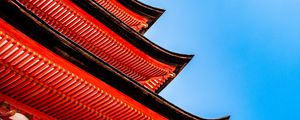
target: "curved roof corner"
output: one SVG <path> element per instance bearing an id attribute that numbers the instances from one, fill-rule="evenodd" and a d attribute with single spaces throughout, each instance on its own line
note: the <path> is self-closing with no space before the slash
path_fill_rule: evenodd
<path id="1" fill-rule="evenodd" d="M 117 1 L 125 6 L 131 10 L 147 18 L 148 19 L 149 19 L 148 23 L 148 27 L 141 31 L 141 33 L 145 33 L 158 19 L 165 11 L 166 10 L 158 8 L 148 5 L 147 5 L 137 0 L 117 0 Z"/>

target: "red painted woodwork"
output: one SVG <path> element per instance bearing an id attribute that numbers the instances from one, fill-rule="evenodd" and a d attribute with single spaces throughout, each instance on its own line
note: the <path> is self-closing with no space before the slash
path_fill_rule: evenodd
<path id="1" fill-rule="evenodd" d="M 21 108 L 26 107 L 25 104 L 31 108 L 43 113 L 56 119 L 116 119 L 120 120 L 131 119 L 136 119 L 140 120 L 149 119 L 156 119 L 160 120 L 167 119 L 153 111 L 129 97 L 86 72 L 53 53 L 15 29 L 2 20 L 0 18 L 0 93 L 5 95 L 9 99 L 14 99 Z"/>
<path id="2" fill-rule="evenodd" d="M 148 22 L 147 18 L 144 17 L 139 15 L 136 13 L 130 10 L 115 0 L 95 0 L 98 4 L 102 6 L 126 24 L 135 30 L 138 31 L 143 30 L 141 29 L 146 28 L 148 27 L 147 20 Z"/>
<path id="3" fill-rule="evenodd" d="M 146 87 L 153 91 L 157 90 L 166 80 L 176 75 L 172 72 L 175 70 L 175 67 L 160 62 L 149 56 L 129 43 L 111 30 L 84 11 L 68 0 L 24 0 L 19 0 L 24 6 L 35 14 L 54 28 L 69 38 L 94 54 L 103 60 L 124 73 L 129 76 L 138 81 Z"/>

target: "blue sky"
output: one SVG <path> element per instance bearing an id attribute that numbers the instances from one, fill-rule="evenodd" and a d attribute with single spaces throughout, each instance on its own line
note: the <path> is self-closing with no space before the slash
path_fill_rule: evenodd
<path id="1" fill-rule="evenodd" d="M 164 14 L 152 27 L 146 34 L 149 39 L 161 46 L 175 52 L 190 54 L 196 55 L 193 59 L 169 86 L 164 89 L 160 95 L 183 109 L 196 115 L 208 118 L 213 118 L 231 114 L 232 120 L 300 120 L 300 22 L 300 0 L 141 0 L 142 2 L 168 10 Z"/>

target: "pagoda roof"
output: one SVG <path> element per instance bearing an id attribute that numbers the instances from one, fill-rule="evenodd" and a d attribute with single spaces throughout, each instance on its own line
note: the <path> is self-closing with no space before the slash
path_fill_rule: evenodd
<path id="1" fill-rule="evenodd" d="M 176 68 L 174 72 L 177 76 L 180 72 L 188 63 L 193 57 L 194 55 L 181 54 L 179 53 L 172 52 L 159 46 L 148 39 L 141 34 L 133 30 L 127 25 L 111 14 L 93 0 L 72 0 L 76 4 L 90 14 L 110 28 L 115 32 L 121 36 L 130 43 L 144 52 L 148 55 L 154 58 L 159 61 L 169 65 L 175 66 Z M 157 94 L 159 92 L 169 84 L 174 78 L 175 77 L 171 78 L 170 78 L 164 83 L 156 90 Z M 129 2 L 130 3 L 136 3 L 143 4 L 139 2 L 132 0 L 124 0 Z M 155 9 L 149 6 L 147 8 L 151 9 L 149 8 Z M 146 7 L 147 5 L 142 4 Z"/>
<path id="2" fill-rule="evenodd" d="M 12 1 L 1 1 L 0 8 L 0 17 L 31 38 L 47 48 L 61 57 L 62 57 L 80 68 L 111 86 L 115 88 L 136 101 L 144 105 L 148 108 L 169 119 L 202 119 L 187 112 L 177 107 L 151 91 L 147 89 L 140 84 L 108 64 L 74 42 L 52 28 L 40 19 L 35 17 L 31 14 L 26 12 L 23 7 L 19 5 Z M 223 117 L 225 118 L 219 118 L 222 120 L 226 120 L 230 117 Z"/>
<path id="3" fill-rule="evenodd" d="M 136 31 L 142 34 L 148 30 L 151 25 L 155 22 L 158 17 L 156 17 L 157 15 L 160 16 L 163 12 L 165 10 L 163 10 L 156 8 L 151 7 L 137 1 L 128 1 L 108 0 L 96 0 L 92 1 L 98 4 L 102 7 L 108 11 L 120 20 L 122 21 Z"/>
<path id="4" fill-rule="evenodd" d="M 165 11 L 164 9 L 157 8 L 143 3 L 137 0 L 115 0 L 117 1 L 133 11 L 134 11 L 139 14 L 147 18 L 148 18 L 149 22 L 148 20 L 148 26 L 145 30 L 141 31 L 143 33 L 147 31 L 160 17 Z"/>
<path id="5" fill-rule="evenodd" d="M 55 0 L 51 1 L 37 0 L 33 0 L 29 1 L 25 0 L 11 0 L 15 3 L 24 8 L 25 11 L 31 14 L 36 17 L 40 18 L 43 22 L 62 34 L 71 39 L 72 41 L 86 49 L 98 57 L 119 70 L 128 76 L 138 81 L 146 87 L 153 91 L 157 91 L 162 86 L 175 76 L 176 66 L 161 62 L 157 59 L 146 53 L 142 50 L 138 48 L 135 44 L 129 42 L 125 38 L 111 30 L 112 28 L 106 26 L 101 22 L 96 19 L 69 0 Z"/>
<path id="6" fill-rule="evenodd" d="M 0 59 L 0 80 L 1 90 L 0 99 L 4 96 L 14 99 L 19 102 L 46 114 L 49 116 L 46 120 L 63 119 L 156 119 L 165 120 L 165 117 L 147 107 L 107 84 L 102 81 L 103 78 L 97 78 L 85 71 L 72 64 L 65 59 L 50 51 L 30 38 L 29 38 L 2 20 L 0 20 Z M 43 40 L 49 42 L 49 38 L 43 38 Z M 110 78 L 110 80 L 114 80 L 114 78 Z M 38 112 L 36 116 L 40 116 Z"/>
<path id="7" fill-rule="evenodd" d="M 124 23 L 94 2 L 88 1 L 81 1 L 57 0 L 49 1 L 35 0 L 31 1 L 21 0 L 11 0 L 15 3 L 22 7 L 26 12 L 30 13 L 39 18 L 54 29 L 72 40 L 95 55 L 133 79 L 138 81 L 146 87 L 153 91 L 158 92 L 162 90 L 182 69 L 191 59 L 193 55 L 186 55 L 174 53 L 164 49 L 153 43 L 137 32 L 130 28 Z M 95 6 L 103 11 L 96 9 L 91 9 L 87 8 L 85 11 L 77 6 L 87 6 L 90 4 L 97 5 Z M 76 6 L 73 2 L 81 2 Z M 96 14 L 94 17 L 89 14 Z M 92 12 L 88 10 L 95 10 Z M 99 16 L 100 13 L 103 16 Z M 87 2 L 88 4 L 82 2 Z"/>

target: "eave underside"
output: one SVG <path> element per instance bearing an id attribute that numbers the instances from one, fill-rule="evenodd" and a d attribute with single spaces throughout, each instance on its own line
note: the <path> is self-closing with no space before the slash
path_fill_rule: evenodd
<path id="1" fill-rule="evenodd" d="M 105 26 L 86 13 L 71 2 L 67 0 L 61 0 L 63 1 L 56 0 L 52 1 L 34 0 L 30 1 L 22 0 L 12 0 L 21 7 L 29 14 L 41 20 L 54 29 L 61 33 L 65 36 L 69 38 L 98 57 L 127 75 L 138 81 L 146 87 L 153 91 L 157 90 L 167 79 L 174 76 L 173 71 L 175 70 L 174 66 L 170 65 L 160 62 L 144 53 L 144 52 L 132 45 Z"/>
<path id="2" fill-rule="evenodd" d="M 148 20 L 148 27 L 142 31 L 140 32 L 144 33 L 154 24 L 165 11 L 165 10 L 158 8 L 153 7 L 145 4 L 136 0 L 115 0 L 117 1 L 128 8 L 129 9 L 147 18 Z"/>
<path id="3" fill-rule="evenodd" d="M 173 72 L 173 77 L 169 77 L 165 78 L 164 76 L 158 76 L 148 80 L 146 81 L 151 81 L 144 85 L 148 88 L 155 91 L 157 93 L 158 93 L 162 90 L 175 78 L 191 59 L 192 59 L 193 55 L 187 55 L 171 52 L 155 44 L 140 34 L 134 31 L 121 21 L 120 21 L 113 16 L 112 16 L 98 4 L 92 0 L 72 0 L 76 4 L 83 9 L 110 28 L 115 32 L 121 36 L 136 47 L 142 50 L 148 55 L 149 55 L 159 61 L 166 64 L 171 66 L 175 66 L 175 70 Z M 163 80 L 158 80 L 161 79 Z M 160 82 L 155 82 L 158 81 Z"/>
<path id="4" fill-rule="evenodd" d="M 110 86 L 105 83 L 73 65 L 25 36 L 21 33 L 16 31 L 11 31 L 15 29 L 1 20 L 0 37 L 0 76 L 1 80 L 0 85 L 1 87 L 0 92 L 16 100 L 50 116 L 57 119 L 128 119 L 167 119 L 123 94 L 119 91 Z"/>
<path id="5" fill-rule="evenodd" d="M 136 31 L 141 33 L 145 32 L 145 29 L 148 29 L 149 20 L 148 17 L 145 17 L 138 14 L 132 11 L 121 4 L 118 1 L 114 0 L 94 0 L 93 2 L 97 3 L 98 4 L 104 8 L 108 11 L 114 16 Z"/>

